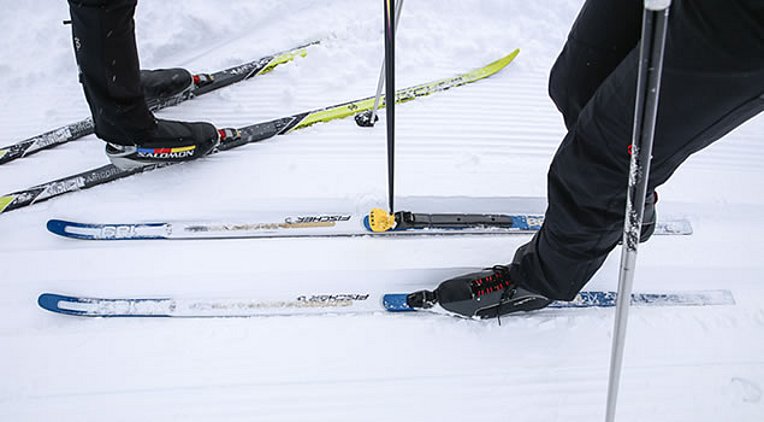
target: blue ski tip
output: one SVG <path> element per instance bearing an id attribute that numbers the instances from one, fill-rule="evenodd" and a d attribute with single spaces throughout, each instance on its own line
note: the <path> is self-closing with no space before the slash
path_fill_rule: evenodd
<path id="1" fill-rule="evenodd" d="M 135 240 L 158 239 L 163 239 L 166 237 L 158 233 L 157 228 L 161 229 L 168 224 L 164 223 L 147 223 L 125 224 L 96 224 L 82 223 L 56 219 L 52 219 L 47 222 L 47 228 L 51 233 L 68 238 L 84 240 Z"/>
<path id="2" fill-rule="evenodd" d="M 61 307 L 59 303 L 63 302 L 70 303 L 75 305 L 81 301 L 74 297 L 55 294 L 47 293 L 43 293 L 38 298 L 38 305 L 44 309 L 51 312 L 72 315 L 87 315 L 86 312 L 77 310 L 73 307 Z"/>
<path id="3" fill-rule="evenodd" d="M 383 297 L 383 305 L 386 310 L 392 312 L 409 312 L 416 310 L 407 304 L 407 294 L 385 294 Z"/>
<path id="4" fill-rule="evenodd" d="M 67 237 L 72 237 L 73 235 L 66 233 L 65 228 L 69 225 L 74 224 L 63 220 L 56 219 L 52 219 L 47 222 L 47 230 L 52 233 L 60 236 Z"/>

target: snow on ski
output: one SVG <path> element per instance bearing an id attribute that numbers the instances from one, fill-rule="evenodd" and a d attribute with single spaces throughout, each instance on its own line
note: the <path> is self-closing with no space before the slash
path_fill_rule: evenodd
<path id="1" fill-rule="evenodd" d="M 18 191 L 0 197 L 0 213 L 20 208 L 68 193 L 94 187 L 121 178 L 166 166 L 171 164 L 153 164 L 128 170 L 124 170 L 112 164 L 108 164 L 101 167 Z M 325 122 L 350 116 L 371 109 L 374 102 L 374 97 L 361 99 L 252 125 L 239 129 L 241 137 L 220 144 L 215 152 L 227 150 L 250 143 L 261 141 L 277 135 L 282 135 L 321 122 Z M 518 48 L 511 53 L 483 67 L 452 77 L 418 85 L 396 91 L 396 103 L 401 103 L 474 82 L 489 77 L 507 66 L 520 53 Z"/>
<path id="2" fill-rule="evenodd" d="M 544 217 L 539 215 L 516 214 L 500 216 L 510 223 L 503 226 L 466 225 L 446 227 L 430 227 L 401 229 L 378 233 L 370 230 L 366 221 L 366 216 L 351 212 L 323 213 L 296 213 L 292 215 L 270 216 L 257 220 L 204 222 L 186 221 L 116 224 L 93 224 L 54 219 L 48 221 L 47 228 L 51 233 L 68 238 L 86 240 L 137 240 L 184 239 L 262 238 L 309 237 L 389 236 L 444 235 L 504 235 L 532 233 L 540 229 Z M 670 220 L 657 223 L 655 235 L 692 235 L 692 227 L 688 220 Z M 439 214 L 426 214 L 431 216 Z M 453 216 L 460 214 L 447 214 Z"/>
<path id="3" fill-rule="evenodd" d="M 87 298 L 45 293 L 39 296 L 38 301 L 39 306 L 49 311 L 68 315 L 98 317 L 236 317 L 281 316 L 309 314 L 344 313 L 362 313 L 382 311 L 381 296 L 367 293 L 304 294 L 285 298 L 260 299 L 254 300 L 221 298 L 207 299 L 159 298 L 124 299 Z"/>
<path id="4" fill-rule="evenodd" d="M 398 312 L 415 310 L 406 305 L 406 294 L 381 294 L 366 292 L 343 292 L 335 293 L 297 294 L 289 297 L 253 299 L 231 298 L 175 298 L 171 297 L 149 298 L 96 298 L 44 293 L 37 299 L 40 307 L 51 312 L 68 315 L 90 317 L 174 317 L 197 318 L 224 317 L 247 317 L 365 313 L 385 311 Z M 727 289 L 676 293 L 644 293 L 632 295 L 632 304 L 640 306 L 692 306 L 735 305 L 735 300 Z M 550 308 L 576 308 L 611 307 L 615 306 L 616 292 L 590 291 L 580 293 L 572 302 L 554 302 Z M 434 308 L 426 311 L 437 313 Z"/>
<path id="5" fill-rule="evenodd" d="M 198 82 L 196 77 L 193 85 L 190 89 L 170 97 L 147 100 L 150 110 L 155 111 L 180 104 L 185 101 L 270 71 L 277 66 L 291 61 L 298 56 L 306 56 L 308 47 L 318 44 L 319 40 L 285 51 L 266 56 L 259 59 L 210 74 L 196 75 L 201 77 Z M 93 119 L 89 117 L 78 122 L 72 123 L 5 147 L 0 148 L 0 165 L 16 159 L 25 157 L 39 151 L 69 142 L 94 133 Z"/>

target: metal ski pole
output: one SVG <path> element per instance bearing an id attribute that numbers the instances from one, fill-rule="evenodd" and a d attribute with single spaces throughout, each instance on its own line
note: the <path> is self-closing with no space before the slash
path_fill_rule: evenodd
<path id="1" fill-rule="evenodd" d="M 385 75 L 386 61 L 383 60 L 378 81 L 374 104 L 372 110 L 357 114 L 355 118 L 358 125 L 364 127 L 373 127 L 378 119 L 377 114 L 385 81 Z M 397 29 L 401 14 L 403 4 L 403 0 L 397 0 L 395 7 L 396 13 L 395 11 L 394 32 L 397 33 Z"/>
<path id="2" fill-rule="evenodd" d="M 614 330 L 612 344 L 606 415 L 606 422 L 614 422 L 621 373 L 629 307 L 632 289 L 649 175 L 659 95 L 670 0 L 645 0 L 642 28 L 633 133 L 622 251 Z"/>
<path id="3" fill-rule="evenodd" d="M 384 0 L 385 6 L 385 65 L 386 91 L 385 95 L 386 107 L 387 139 L 388 171 L 388 188 L 390 215 L 394 214 L 394 176 L 395 116 L 395 36 L 394 24 L 395 8 L 392 0 Z"/>
<path id="4" fill-rule="evenodd" d="M 394 206 L 394 173 L 395 155 L 394 151 L 395 143 L 395 67 L 395 28 L 398 17 L 393 22 L 393 16 L 398 16 L 395 12 L 395 6 L 392 0 L 383 0 L 385 25 L 385 60 L 384 64 L 386 116 L 387 132 L 387 156 L 389 207 L 389 212 L 379 208 L 374 208 L 370 211 L 367 222 L 369 228 L 375 232 L 385 232 L 395 227 L 397 223 Z M 360 125 L 359 117 L 362 115 L 357 115 L 356 120 Z M 402 0 L 397 3 L 402 5 Z M 369 121 L 373 124 L 371 117 Z"/>

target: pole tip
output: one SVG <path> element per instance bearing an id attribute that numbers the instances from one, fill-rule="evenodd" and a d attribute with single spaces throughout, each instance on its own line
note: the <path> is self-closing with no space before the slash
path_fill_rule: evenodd
<path id="1" fill-rule="evenodd" d="M 373 127 L 376 122 L 379 121 L 379 117 L 370 110 L 364 111 L 366 112 L 359 113 L 355 115 L 355 120 L 358 126 L 363 127 Z"/>

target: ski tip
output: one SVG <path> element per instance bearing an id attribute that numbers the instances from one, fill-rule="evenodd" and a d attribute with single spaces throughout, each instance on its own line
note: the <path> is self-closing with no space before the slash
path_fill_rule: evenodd
<path id="1" fill-rule="evenodd" d="M 407 294 L 385 294 L 383 297 L 383 305 L 386 310 L 392 312 L 411 312 L 416 310 L 409 306 L 407 302 Z"/>
<path id="2" fill-rule="evenodd" d="M 75 239 L 92 240 L 93 236 L 89 235 L 85 230 L 90 226 L 84 224 L 58 219 L 50 219 L 46 225 L 48 231 L 59 236 Z"/>
<path id="3" fill-rule="evenodd" d="M 16 198 L 16 196 L 14 195 L 8 195 L 0 197 L 0 213 L 4 211 Z"/>
<path id="4" fill-rule="evenodd" d="M 61 236 L 68 237 L 68 235 L 65 230 L 67 226 L 72 223 L 63 220 L 55 219 L 49 219 L 46 225 L 48 231 L 54 234 Z"/>
<path id="5" fill-rule="evenodd" d="M 41 308 L 51 312 L 70 315 L 84 315 L 86 312 L 79 311 L 72 307 L 61 307 L 62 302 L 75 304 L 80 301 L 76 298 L 70 296 L 48 293 L 43 293 L 38 298 L 38 304 Z"/>
<path id="6" fill-rule="evenodd" d="M 515 50 L 503 57 L 489 64 L 482 69 L 484 69 L 489 72 L 488 75 L 495 73 L 502 69 L 511 63 L 520 53 L 520 49 L 516 48 Z"/>

